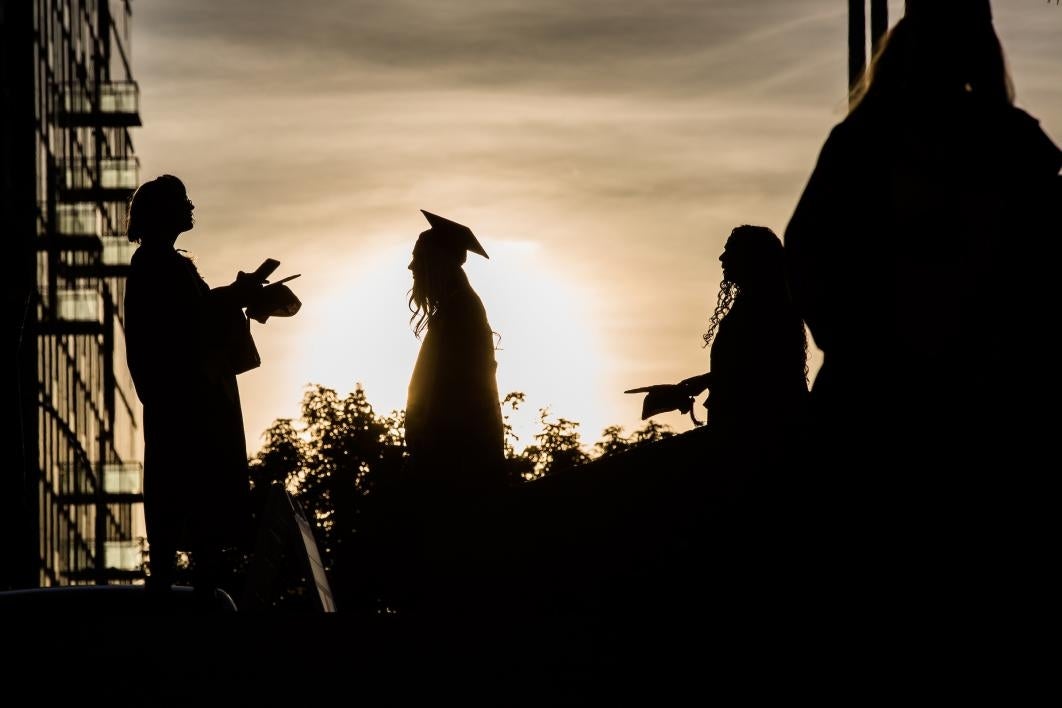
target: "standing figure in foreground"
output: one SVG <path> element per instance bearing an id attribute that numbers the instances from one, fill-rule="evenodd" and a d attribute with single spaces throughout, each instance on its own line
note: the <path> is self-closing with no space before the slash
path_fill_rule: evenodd
<path id="1" fill-rule="evenodd" d="M 947 3 L 910 0 L 907 13 L 886 37 L 851 113 L 830 134 L 788 226 L 785 241 L 797 304 L 825 358 L 812 392 L 818 430 L 817 462 L 833 479 L 834 508 L 850 511 L 836 526 L 865 532 L 849 535 L 862 557 L 946 575 L 949 564 L 967 562 L 987 575 L 988 561 L 1028 547 L 1040 532 L 1027 529 L 1005 552 L 1006 538 L 1038 518 L 1030 506 L 1047 495 L 1035 490 L 1044 478 L 1038 459 L 1054 452 L 1053 422 L 1028 403 L 1029 391 L 1055 402 L 1059 394 L 1052 330 L 1058 315 L 1057 267 L 1062 205 L 1059 177 L 1062 155 L 1032 116 L 1013 106 L 1013 92 L 987 0 Z"/>
<path id="2" fill-rule="evenodd" d="M 127 360 L 138 397 L 144 406 L 144 504 L 151 558 L 148 586 L 164 590 L 174 582 L 176 551 L 191 550 L 195 587 L 209 600 L 220 581 L 222 549 L 243 545 L 249 525 L 247 454 L 236 374 L 249 365 L 237 361 L 235 345 L 248 342 L 247 320 L 242 311 L 261 289 L 262 281 L 241 273 L 231 285 L 210 289 L 199 274 L 192 260 L 174 247 L 178 235 L 193 228 L 192 206 L 182 182 L 174 176 L 164 175 L 141 185 L 130 200 L 128 238 L 139 245 L 132 258 L 125 299 Z"/>
<path id="3" fill-rule="evenodd" d="M 375 522 L 380 534 L 374 562 L 386 588 L 381 592 L 400 607 L 417 611 L 432 607 L 455 607 L 484 595 L 486 572 L 498 499 L 505 486 L 503 426 L 495 376 L 494 336 L 481 301 L 470 285 L 462 267 L 468 251 L 488 256 L 469 228 L 424 211 L 431 228 L 418 236 L 409 268 L 414 278 L 408 301 L 415 333 L 424 338 L 409 385 L 405 424 L 408 461 L 401 480 L 394 480 L 376 495 L 377 509 Z"/>
<path id="4" fill-rule="evenodd" d="M 456 488 L 489 489 L 503 484 L 503 426 L 495 374 L 494 337 L 482 303 L 461 267 L 468 251 L 488 257 L 469 228 L 424 211 L 432 228 L 419 235 L 409 267 L 414 277 L 409 299 L 416 335 L 425 335 L 409 385 L 406 413 L 406 441 L 412 468 L 419 479 L 434 477 Z"/>
<path id="5" fill-rule="evenodd" d="M 752 437 L 801 424 L 807 404 L 807 345 L 804 326 L 791 301 L 785 275 L 784 252 L 779 238 L 768 227 L 745 225 L 733 229 L 720 258 L 723 274 L 716 307 L 703 338 L 706 346 L 710 346 L 710 372 L 683 381 L 682 385 L 692 397 L 708 388 L 709 395 L 705 403 L 709 426 Z"/>
<path id="6" fill-rule="evenodd" d="M 1036 320 L 1053 312 L 1040 268 L 1057 263 L 1058 174 L 1062 155 L 1031 116 L 1013 106 L 1013 92 L 987 0 L 972 0 L 961 8 L 924 1 L 909 3 L 908 12 L 887 36 L 850 115 L 832 130 L 785 233 L 795 297 L 825 360 L 812 392 L 823 424 L 842 428 L 858 421 L 859 435 L 877 436 L 881 428 L 901 422 L 934 446 L 966 443 L 980 421 L 1000 422 L 997 395 L 1008 395 L 1000 377 L 1026 375 L 1033 344 L 1047 333 Z"/>

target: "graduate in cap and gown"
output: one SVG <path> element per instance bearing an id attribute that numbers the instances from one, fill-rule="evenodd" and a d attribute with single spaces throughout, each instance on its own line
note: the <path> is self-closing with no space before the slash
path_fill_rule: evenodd
<path id="1" fill-rule="evenodd" d="M 406 441 L 412 467 L 421 475 L 438 476 L 459 487 L 488 488 L 503 484 L 503 426 L 495 374 L 494 335 L 479 297 L 472 288 L 462 267 L 468 251 L 487 258 L 487 253 L 468 227 L 423 211 L 432 227 L 418 236 L 409 268 L 414 276 L 409 302 L 415 334 L 423 340 L 409 386 L 406 413 Z"/>
<path id="2" fill-rule="evenodd" d="M 408 299 L 414 333 L 423 340 L 408 389 L 405 426 L 407 461 L 402 474 L 381 482 L 370 511 L 368 572 L 373 575 L 386 605 L 404 611 L 422 612 L 445 606 L 449 612 L 466 602 L 481 606 L 481 598 L 495 595 L 485 590 L 492 582 L 495 552 L 491 550 L 501 497 L 505 489 L 503 425 L 495 375 L 494 336 L 483 305 L 462 268 L 469 251 L 486 258 L 487 253 L 468 227 L 423 211 L 432 227 L 419 235 L 409 267 L 414 279 Z"/>

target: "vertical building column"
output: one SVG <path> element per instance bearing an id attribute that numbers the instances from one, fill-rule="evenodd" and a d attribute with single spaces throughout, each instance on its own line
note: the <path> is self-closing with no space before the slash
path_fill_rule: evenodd
<path id="1" fill-rule="evenodd" d="M 0 589 L 36 586 L 38 582 L 38 445 L 36 359 L 36 266 L 34 94 L 34 29 L 32 3 L 13 0 L 0 0 L 0 104 L 4 107 L 0 114 L 0 231 L 4 236 L 7 273 L 0 288 L 0 407 L 5 423 L 0 428 L 0 447 L 5 460 L 0 466 Z"/>
<path id="2" fill-rule="evenodd" d="M 871 43 L 873 55 L 877 53 L 881 41 L 884 37 L 888 30 L 889 25 L 888 14 L 888 4 L 887 0 L 871 0 Z"/>
<path id="3" fill-rule="evenodd" d="M 867 19 L 866 12 L 867 0 L 849 0 L 849 10 L 848 39 L 849 47 L 848 82 L 850 94 L 859 84 L 867 68 Z M 871 56 L 876 53 L 882 40 L 888 31 L 888 0 L 870 0 L 870 31 L 872 52 Z"/>
<path id="4" fill-rule="evenodd" d="M 848 36 L 849 50 L 848 73 L 848 83 L 850 92 L 855 89 L 862 77 L 866 64 L 866 0 L 849 0 Z"/>

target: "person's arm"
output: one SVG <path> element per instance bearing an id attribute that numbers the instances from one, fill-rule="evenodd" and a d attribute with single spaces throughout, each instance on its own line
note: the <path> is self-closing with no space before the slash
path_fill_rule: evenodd
<path id="1" fill-rule="evenodd" d="M 231 284 L 210 289 L 210 297 L 213 304 L 225 307 L 233 307 L 244 308 L 250 305 L 264 286 L 265 281 L 254 273 L 247 273 L 239 271 L 236 278 Z"/>
<path id="2" fill-rule="evenodd" d="M 694 397 L 698 395 L 710 387 L 712 382 L 712 375 L 710 371 L 705 373 L 685 379 L 679 382 L 679 386 L 682 387 L 689 396 Z"/>

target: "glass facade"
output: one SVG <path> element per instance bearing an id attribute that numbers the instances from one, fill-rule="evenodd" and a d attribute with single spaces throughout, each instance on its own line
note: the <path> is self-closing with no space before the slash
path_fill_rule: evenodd
<path id="1" fill-rule="evenodd" d="M 140 178 L 130 129 L 139 126 L 139 90 L 130 69 L 130 0 L 0 0 L 0 22 L 3 26 L 3 76 L 13 88 L 5 110 L 3 166 L 5 214 L 3 232 L 20 234 L 18 244 L 25 252 L 25 291 L 17 293 L 23 323 L 18 336 L 18 398 L 16 413 L 22 442 L 21 469 L 0 479 L 4 486 L 20 491 L 22 510 L 9 542 L 22 543 L 35 536 L 31 554 L 16 548 L 7 553 L 17 563 L 35 555 L 36 567 L 8 574 L 7 586 L 135 582 L 143 577 L 144 525 L 143 521 L 140 410 L 125 364 L 123 313 L 124 281 L 132 250 L 124 235 L 126 205 Z M 22 533 L 22 526 L 34 526 L 36 533 Z"/>

